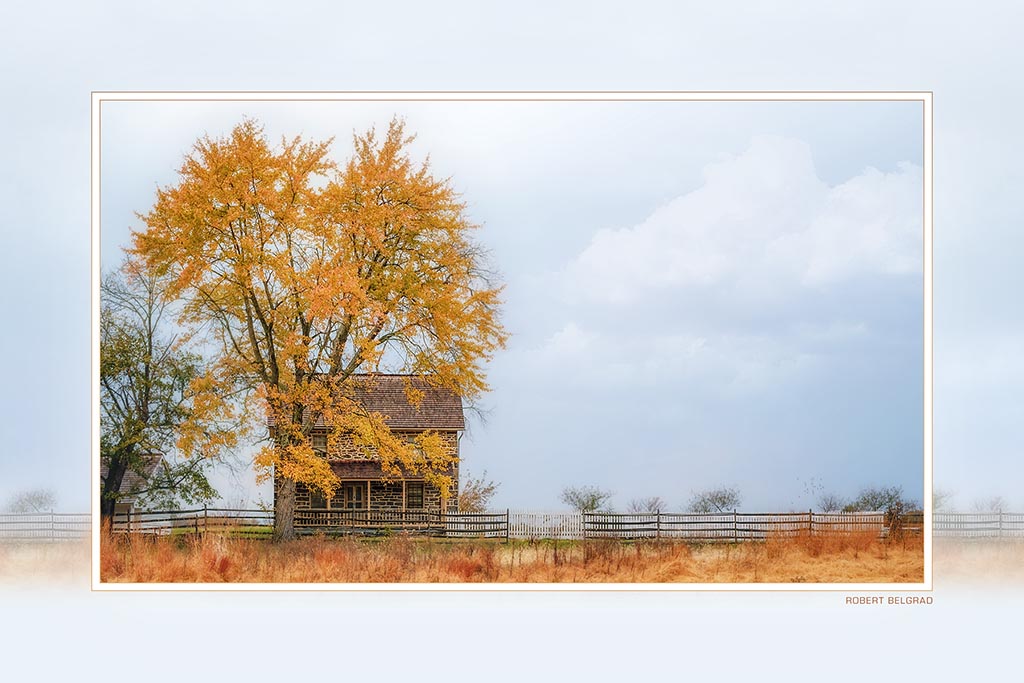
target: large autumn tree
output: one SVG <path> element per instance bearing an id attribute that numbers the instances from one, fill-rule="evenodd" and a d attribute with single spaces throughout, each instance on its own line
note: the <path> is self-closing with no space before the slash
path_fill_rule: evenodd
<path id="1" fill-rule="evenodd" d="M 487 389 L 483 365 L 507 338 L 498 318 L 501 288 L 493 283 L 464 205 L 447 179 L 434 178 L 426 161 L 415 165 L 406 151 L 412 139 L 396 118 L 381 139 L 373 130 L 355 137 L 352 158 L 338 166 L 329 156 L 330 141 L 306 141 L 297 136 L 272 147 L 258 122 L 246 119 L 223 138 L 202 137 L 186 157 L 176 185 L 159 189 L 153 209 L 141 216 L 146 228 L 134 233 L 133 253 L 173 279 L 171 290 L 184 301 L 182 323 L 209 327 L 220 346 L 219 382 L 244 382 L 263 405 L 272 427 L 269 442 L 255 458 L 263 479 L 274 476 L 276 538 L 292 538 L 296 481 L 332 495 L 339 483 L 327 462 L 313 451 L 309 434 L 318 420 L 333 427 L 329 440 L 346 434 L 379 459 L 385 474 L 417 473 L 447 493 L 452 457 L 436 433 L 424 433 L 411 443 L 390 433 L 383 415 L 365 410 L 354 398 L 356 384 L 379 372 L 418 374 L 471 402 Z M 423 397 L 409 384 L 405 393 L 414 404 Z"/>

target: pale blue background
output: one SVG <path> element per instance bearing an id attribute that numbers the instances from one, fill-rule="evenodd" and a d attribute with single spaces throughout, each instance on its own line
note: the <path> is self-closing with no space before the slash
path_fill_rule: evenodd
<path id="1" fill-rule="evenodd" d="M 929 89 L 935 91 L 935 471 L 937 483 L 956 490 L 964 507 L 977 495 L 1002 494 L 1020 509 L 1021 341 L 1021 175 L 1019 159 L 1024 98 L 1019 91 L 1021 11 L 1016 3 L 850 2 L 838 7 L 820 3 L 568 3 L 558 9 L 537 1 L 492 7 L 480 3 L 345 5 L 330 3 L 180 2 L 166 8 L 126 3 L 57 3 L 7 8 L 0 30 L 4 177 L 0 187 L 6 255 L 0 275 L 8 392 L 4 401 L 2 487 L 20 488 L 36 481 L 66 488 L 83 476 L 88 434 L 89 91 L 134 89 L 557 89 Z M 123 670 L 144 671 L 155 680 L 177 680 L 196 671 L 221 678 L 238 671 L 280 672 L 284 660 L 267 655 L 296 648 L 348 653 L 354 671 L 369 674 L 394 666 L 419 671 L 444 648 L 432 637 L 410 640 L 399 658 L 379 635 L 400 619 L 434 635 L 458 635 L 466 646 L 450 669 L 507 681 L 544 673 L 566 677 L 590 673 L 594 680 L 708 674 L 762 675 L 779 666 L 828 667 L 830 680 L 862 680 L 867 669 L 904 677 L 924 666 L 951 677 L 986 677 L 986 669 L 1006 664 L 1021 594 L 1006 587 L 997 598 L 948 593 L 937 581 L 936 606 L 914 612 L 850 610 L 835 596 L 656 595 L 319 596 L 267 595 L 68 595 L 39 588 L 14 601 L 0 624 L 10 659 L 6 671 L 90 674 L 111 653 Z M 187 641 L 176 631 L 155 639 L 134 635 L 186 624 L 202 624 L 216 645 L 166 666 L 167 644 Z M 276 620 L 305 625 L 277 647 L 251 655 Z M 738 654 L 719 638 L 746 627 L 763 635 Z M 530 657 L 484 653 L 504 638 Z M 625 657 L 590 652 L 619 652 L 624 644 L 644 647 L 644 653 Z M 964 636 L 959 647 L 931 647 L 951 633 Z M 65 644 L 58 658 L 54 650 L 47 632 Z M 836 641 L 845 645 L 838 657 L 828 652 Z"/>

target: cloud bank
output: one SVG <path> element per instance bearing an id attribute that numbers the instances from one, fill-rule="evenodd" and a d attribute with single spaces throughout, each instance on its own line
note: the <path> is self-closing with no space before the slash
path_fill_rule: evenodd
<path id="1" fill-rule="evenodd" d="M 809 147 L 801 141 L 777 137 L 757 137 L 743 154 L 706 166 L 702 186 L 661 206 L 640 224 L 625 228 L 599 231 L 588 246 L 565 268 L 563 285 L 568 299 L 619 305 L 633 303 L 650 295 L 685 287 L 733 287 L 741 292 L 768 289 L 828 286 L 865 273 L 900 275 L 920 272 L 922 260 L 922 175 L 920 166 L 904 162 L 888 174 L 870 167 L 854 178 L 832 188 L 817 176 Z"/>
<path id="2" fill-rule="evenodd" d="M 660 206 L 638 225 L 601 231 L 555 276 L 565 320 L 535 349 L 534 362 L 547 370 L 572 371 L 596 383 L 655 383 L 670 378 L 684 378 L 715 395 L 779 390 L 782 383 L 828 372 L 830 364 L 867 362 L 887 343 L 916 343 L 916 327 L 904 319 L 908 310 L 918 315 L 923 257 L 922 169 L 905 161 L 886 173 L 870 166 L 844 182 L 830 186 L 817 175 L 809 146 L 800 140 L 758 136 L 744 153 L 707 165 L 701 186 Z"/>

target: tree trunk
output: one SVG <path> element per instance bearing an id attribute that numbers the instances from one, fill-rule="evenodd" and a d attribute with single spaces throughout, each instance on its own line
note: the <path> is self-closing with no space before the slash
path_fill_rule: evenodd
<path id="1" fill-rule="evenodd" d="M 118 455 L 113 455 L 108 460 L 108 474 L 101 484 L 100 501 L 101 529 L 113 531 L 113 519 L 118 495 L 127 467 L 127 459 Z"/>
<path id="2" fill-rule="evenodd" d="M 296 481 L 291 478 L 280 476 L 275 472 L 274 479 L 274 528 L 273 541 L 280 541 L 291 540 L 295 538 L 294 517 L 296 498 Z M 290 407 L 293 424 L 301 424 L 305 427 L 303 431 L 304 436 L 312 428 L 312 424 L 305 420 L 305 406 L 300 403 L 293 403 Z M 280 435 L 275 439 L 279 454 L 285 453 L 291 437 Z M 296 381 L 301 381 L 302 377 L 301 373 L 297 373 Z"/>
<path id="3" fill-rule="evenodd" d="M 273 537 L 275 541 L 291 540 L 295 538 L 294 521 L 296 484 L 294 479 L 283 477 L 275 477 L 274 513 L 274 533 Z"/>

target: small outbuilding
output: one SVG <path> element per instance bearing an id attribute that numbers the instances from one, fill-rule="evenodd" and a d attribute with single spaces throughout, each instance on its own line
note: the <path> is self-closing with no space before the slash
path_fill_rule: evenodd
<path id="1" fill-rule="evenodd" d="M 159 453 L 152 453 L 141 456 L 139 466 L 135 468 L 128 468 L 123 475 L 114 512 L 115 515 L 123 515 L 136 512 L 136 506 L 141 500 L 144 493 L 149 487 L 149 482 L 158 466 L 163 460 L 163 455 Z M 101 461 L 100 472 L 101 480 L 105 481 L 108 476 L 108 468 L 107 463 Z"/>

